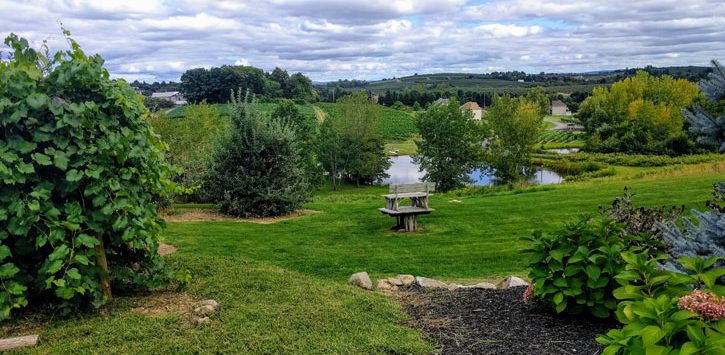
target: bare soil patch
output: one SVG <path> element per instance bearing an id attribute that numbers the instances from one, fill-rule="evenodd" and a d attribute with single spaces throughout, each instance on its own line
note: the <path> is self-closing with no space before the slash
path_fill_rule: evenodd
<path id="1" fill-rule="evenodd" d="M 284 216 L 270 217 L 265 217 L 241 218 L 228 216 L 223 214 L 216 209 L 198 208 L 182 208 L 178 209 L 172 209 L 160 214 L 166 222 L 191 222 L 214 221 L 245 222 L 263 224 L 271 224 L 296 218 L 307 215 L 322 213 L 321 211 L 309 210 L 298 210 Z"/>
<path id="2" fill-rule="evenodd" d="M 175 246 L 168 244 L 163 243 L 159 243 L 158 252 L 159 255 L 163 256 L 171 254 L 176 252 L 177 248 Z"/>
<path id="3" fill-rule="evenodd" d="M 578 317 L 557 315 L 548 310 L 534 307 L 523 302 L 522 295 L 525 287 L 514 287 L 507 289 L 461 289 L 453 291 L 443 290 L 429 290 L 414 286 L 391 293 L 412 317 L 409 325 L 424 331 L 438 344 L 441 354 L 592 354 L 601 353 L 603 347 L 595 341 L 596 337 L 617 326 L 615 321 Z"/>
<path id="4" fill-rule="evenodd" d="M 152 316 L 162 316 L 171 313 L 176 313 L 181 315 L 190 317 L 194 306 L 198 301 L 194 299 L 186 293 L 166 291 L 167 292 L 155 292 L 150 295 L 137 298 L 131 311 Z"/>

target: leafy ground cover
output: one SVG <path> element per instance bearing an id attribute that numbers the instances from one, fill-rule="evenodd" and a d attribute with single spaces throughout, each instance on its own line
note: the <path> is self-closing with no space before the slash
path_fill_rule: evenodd
<path id="1" fill-rule="evenodd" d="M 420 219 L 424 232 L 404 234 L 389 231 L 394 221 L 375 210 L 383 204 L 384 187 L 347 188 L 334 192 L 325 187 L 305 208 L 323 212 L 267 225 L 241 222 L 195 222 L 169 223 L 163 239 L 179 249 L 169 257 L 172 264 L 190 269 L 194 277 L 186 293 L 193 299 L 215 298 L 223 307 L 209 325 L 198 326 L 179 310 L 146 315 L 133 310 L 145 299 L 136 297 L 118 297 L 104 314 L 88 313 L 68 319 L 41 317 L 36 312 L 23 315 L 0 328 L 0 335 L 16 334 L 24 329 L 40 330 L 43 344 L 27 351 L 33 353 L 88 353 L 102 349 L 111 353 L 349 353 L 429 353 L 433 348 L 432 342 L 415 330 L 404 327 L 409 318 L 395 301 L 378 294 L 360 290 L 345 284 L 350 273 L 367 270 L 373 279 L 404 273 L 427 276 L 449 281 L 474 281 L 512 274 L 526 275 L 527 256 L 521 251 L 528 246 L 522 238 L 535 229 L 551 231 L 567 220 L 582 213 L 595 213 L 599 205 L 608 204 L 627 186 L 632 186 L 637 205 L 684 204 L 688 207 L 703 208 L 715 181 L 724 179 L 725 169 L 708 163 L 678 167 L 625 167 L 626 171 L 613 177 L 563 185 L 488 192 L 484 189 L 471 189 L 456 193 L 433 195 L 430 205 L 437 211 Z M 449 203 L 456 198 L 463 203 Z"/>

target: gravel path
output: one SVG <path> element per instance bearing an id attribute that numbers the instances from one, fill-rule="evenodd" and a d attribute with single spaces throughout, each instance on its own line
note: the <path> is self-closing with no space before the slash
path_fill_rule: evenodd
<path id="1" fill-rule="evenodd" d="M 594 339 L 599 335 L 617 326 L 615 321 L 563 316 L 558 316 L 546 310 L 534 309 L 522 301 L 523 287 L 512 288 L 503 290 L 466 289 L 453 291 L 439 290 L 432 291 L 414 287 L 398 293 L 400 300 L 409 314 L 413 317 L 410 325 L 424 330 L 440 347 L 441 354 L 600 354 L 603 348 Z"/>

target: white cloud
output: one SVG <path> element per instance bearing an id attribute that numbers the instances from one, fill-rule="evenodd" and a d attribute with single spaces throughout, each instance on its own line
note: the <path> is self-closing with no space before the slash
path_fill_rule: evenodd
<path id="1" fill-rule="evenodd" d="M 37 47 L 45 38 L 53 49 L 67 48 L 67 44 L 59 33 L 61 21 L 88 53 L 100 53 L 106 60 L 106 65 L 114 77 L 177 80 L 186 69 L 231 64 L 255 65 L 271 71 L 276 65 L 292 72 L 301 71 L 316 80 L 351 78 L 375 79 L 416 73 L 461 71 L 480 72 L 509 70 L 542 71 L 581 71 L 652 65 L 706 65 L 711 58 L 725 59 L 725 2 L 712 0 L 573 1 L 533 0 L 492 0 L 482 4 L 469 4 L 462 0 L 369 0 L 365 1 L 301 0 L 244 1 L 222 0 L 137 0 L 123 1 L 41 0 L 17 1 L 0 0 L 0 13 L 7 14 L 0 23 L 0 35 L 14 32 L 29 39 Z"/>

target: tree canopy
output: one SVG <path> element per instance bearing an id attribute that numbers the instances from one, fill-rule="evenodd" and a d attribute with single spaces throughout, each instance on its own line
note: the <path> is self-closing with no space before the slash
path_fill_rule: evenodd
<path id="1" fill-rule="evenodd" d="M 227 103 L 232 93 L 238 90 L 247 91 L 258 96 L 268 98 L 285 98 L 311 101 L 316 98 L 316 93 L 313 88 L 311 80 L 299 72 L 290 76 L 285 71 L 277 67 L 272 73 L 266 73 L 261 69 L 250 66 L 226 65 L 219 67 L 214 67 L 210 69 L 198 68 L 188 70 L 182 74 L 180 88 L 185 97 L 189 102 L 198 103 L 204 100 L 209 103 Z"/>
<path id="2" fill-rule="evenodd" d="M 599 87 L 594 89 L 592 95 L 585 100 L 581 106 L 578 116 L 585 126 L 589 135 L 588 149 L 604 152 L 625 152 L 656 153 L 663 152 L 682 153 L 682 141 L 688 141 L 683 129 L 683 116 L 681 110 L 690 106 L 697 100 L 702 98 L 697 85 L 684 79 L 674 79 L 670 76 L 654 77 L 644 71 L 638 71 L 636 75 L 614 83 L 610 89 Z"/>
<path id="3" fill-rule="evenodd" d="M 384 152 L 384 142 L 379 130 L 381 115 L 380 106 L 370 100 L 365 92 L 358 92 L 344 97 L 338 101 L 337 110 L 327 118 L 327 122 L 323 126 L 321 139 L 322 149 L 321 154 L 322 162 L 333 179 L 339 176 L 358 184 L 368 184 L 386 176 L 385 172 L 390 165 L 389 161 Z"/>
<path id="4" fill-rule="evenodd" d="M 477 167 L 481 156 L 481 140 L 476 123 L 473 119 L 470 111 L 462 112 L 456 99 L 451 99 L 447 105 L 430 105 L 428 109 L 417 117 L 416 124 L 421 136 L 421 140 L 417 141 L 418 153 L 413 159 L 420 165 L 420 170 L 426 172 L 423 180 L 435 182 L 438 190 L 446 191 L 462 187 L 471 180 L 468 174 Z"/>
<path id="5" fill-rule="evenodd" d="M 520 178 L 527 163 L 534 145 L 538 138 L 542 123 L 542 118 L 539 105 L 524 98 L 512 98 L 507 95 L 494 97 L 493 103 L 487 112 L 483 137 L 487 148 L 485 158 L 487 163 L 496 170 L 496 178 L 505 181 L 512 181 Z"/>

